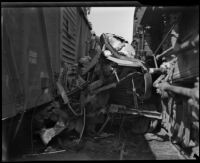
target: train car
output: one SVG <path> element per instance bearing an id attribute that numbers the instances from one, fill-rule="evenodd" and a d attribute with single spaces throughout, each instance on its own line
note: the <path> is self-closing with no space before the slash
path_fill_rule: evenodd
<path id="1" fill-rule="evenodd" d="M 33 108 L 50 103 L 58 94 L 55 88 L 56 86 L 56 80 L 63 65 L 71 65 L 76 64 L 81 57 L 88 55 L 90 36 L 91 38 L 91 25 L 87 18 L 87 10 L 83 7 L 54 7 L 50 8 L 42 7 L 38 8 L 32 7 L 22 7 L 16 8 L 8 7 L 6 8 L 2 8 L 1 24 L 2 28 L 2 123 L 3 140 L 3 147 L 4 151 L 8 150 L 9 143 L 16 139 L 16 140 L 23 139 L 24 142 L 29 142 L 23 144 L 30 144 L 29 138 L 30 134 L 30 114 L 32 114 Z M 23 149 L 18 140 L 18 144 L 13 145 L 17 148 L 13 150 Z"/>
<path id="2" fill-rule="evenodd" d="M 163 116 L 162 121 L 162 126 L 165 128 L 174 144 L 179 146 L 190 156 L 199 155 L 199 87 L 199 6 L 191 6 L 189 7 L 137 7 L 134 17 L 134 29 L 132 45 L 135 47 L 137 56 L 149 64 L 149 70 L 152 75 L 154 89 L 159 93 L 161 98 L 162 112 Z"/>

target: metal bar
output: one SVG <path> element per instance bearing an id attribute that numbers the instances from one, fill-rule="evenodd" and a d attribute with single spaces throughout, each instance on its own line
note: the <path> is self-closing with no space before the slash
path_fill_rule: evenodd
<path id="1" fill-rule="evenodd" d="M 87 88 L 90 83 L 90 82 L 87 81 L 79 87 L 72 90 L 73 91 L 67 92 L 67 96 L 69 96 L 75 94 L 75 93 L 84 89 Z"/>
<path id="2" fill-rule="evenodd" d="M 109 121 L 110 120 L 110 116 L 108 115 L 104 123 L 101 127 L 97 133 L 99 135 L 103 130 Z"/>
<path id="3" fill-rule="evenodd" d="M 94 94 L 97 94 L 103 91 L 113 88 L 115 88 L 117 84 L 116 83 L 113 83 L 109 84 L 100 88 L 95 91 L 94 90 Z"/>
<path id="4" fill-rule="evenodd" d="M 157 61 L 155 55 L 153 55 L 154 63 L 155 63 L 155 67 L 158 68 Z"/>
<path id="5" fill-rule="evenodd" d="M 129 78 L 136 74 L 143 74 L 139 72 L 134 72 L 132 73 L 131 73 L 126 76 L 122 78 L 121 78 L 119 82 L 121 82 L 127 79 L 128 78 Z"/>
<path id="6" fill-rule="evenodd" d="M 89 90 L 92 91 L 96 89 L 97 89 L 103 85 L 103 81 L 104 80 L 100 79 L 98 80 L 97 80 L 93 82 L 89 85 Z"/>
<path id="7" fill-rule="evenodd" d="M 164 79 L 166 75 L 163 74 L 159 76 L 156 80 L 155 82 L 154 80 L 153 86 L 156 87 L 156 86 L 160 81 Z"/>
<path id="8" fill-rule="evenodd" d="M 139 7 L 142 5 L 137 1 L 92 1 L 94 2 L 89 1 L 83 2 L 85 1 L 73 1 L 69 2 L 2 2 L 1 5 L 3 7 L 67 7 L 82 6 L 80 7 L 87 6 L 91 7 L 100 6 L 110 6 L 110 7 L 114 6 L 118 7 L 117 6 L 121 7 L 122 6 L 135 7 Z"/>
<path id="9" fill-rule="evenodd" d="M 156 56 L 156 59 L 158 59 L 163 56 L 169 54 L 172 50 L 173 52 L 174 47 L 170 47 L 170 48 L 166 50 L 160 54 Z"/>
<path id="10" fill-rule="evenodd" d="M 175 53 L 179 53 L 186 50 L 189 50 L 199 45 L 199 35 L 198 35 L 191 41 L 186 41 L 180 45 L 178 47 L 178 45 L 174 47 L 171 47 L 159 55 L 155 57 L 158 59 L 161 57 Z"/>
<path id="11" fill-rule="evenodd" d="M 155 56 L 156 54 L 162 45 L 166 40 L 172 30 L 176 24 L 177 23 L 173 24 L 171 28 L 170 29 L 161 42 L 157 48 L 154 53 Z"/>
<path id="12" fill-rule="evenodd" d="M 151 118 L 162 119 L 162 115 L 161 113 L 156 111 L 144 110 L 146 108 L 139 109 L 127 108 L 126 106 L 120 105 L 111 104 L 110 109 L 109 107 L 109 112 L 112 113 L 119 113 L 123 114 L 138 115 L 143 116 Z M 147 109 L 149 109 L 148 107 Z"/>
<path id="13" fill-rule="evenodd" d="M 156 57 L 156 54 L 162 45 L 166 40 L 168 36 L 172 30 L 175 26 L 177 22 L 175 23 L 174 23 L 170 29 L 161 42 L 158 46 L 153 55 L 154 61 L 156 68 L 158 68 Z"/>
<path id="14" fill-rule="evenodd" d="M 116 78 L 117 82 L 120 82 L 118 75 L 115 69 L 114 68 L 113 72 Z"/>

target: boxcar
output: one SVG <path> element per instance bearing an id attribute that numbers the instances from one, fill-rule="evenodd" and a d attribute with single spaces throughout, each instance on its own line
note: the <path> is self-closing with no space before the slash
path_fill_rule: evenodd
<path id="1" fill-rule="evenodd" d="M 61 64 L 63 62 L 70 64 L 75 64 L 80 57 L 87 55 L 88 51 L 91 27 L 87 19 L 86 14 L 82 8 L 76 7 L 66 7 L 56 8 L 3 8 L 2 11 L 2 63 L 2 117 L 3 119 L 14 116 L 20 111 L 34 107 L 36 99 L 40 95 L 43 79 L 47 79 L 49 86 L 54 80 L 55 75 L 59 73 Z M 37 102 L 38 105 L 51 101 L 51 93 L 49 90 L 49 96 Z"/>
<path id="2" fill-rule="evenodd" d="M 80 57 L 88 55 L 91 26 L 87 18 L 87 13 L 84 7 L 48 7 L 50 8 L 41 7 L 37 8 L 33 7 L 22 7 L 14 8 L 8 7 L 6 8 L 2 8 L 1 24 L 2 28 L 2 124 L 2 130 L 3 140 L 2 138 L 3 159 L 6 160 L 8 147 L 9 145 L 11 150 L 17 151 L 24 150 L 23 145 L 30 145 L 30 138 L 31 134 L 30 127 L 30 120 L 33 108 L 47 104 L 56 96 L 56 92 L 54 91 L 55 79 L 59 74 L 61 66 L 64 63 L 71 65 L 75 64 Z M 17 131 L 18 131 L 17 137 L 15 143 L 12 142 Z M 45 94 L 41 95 L 46 89 Z M 22 145 L 21 142 L 25 142 Z"/>

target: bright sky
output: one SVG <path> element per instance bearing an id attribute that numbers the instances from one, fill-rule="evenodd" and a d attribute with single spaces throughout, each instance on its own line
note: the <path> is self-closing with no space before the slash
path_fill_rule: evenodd
<path id="1" fill-rule="evenodd" d="M 93 27 L 93 31 L 95 31 L 96 35 L 100 36 L 103 33 L 111 33 L 122 36 L 123 37 L 130 43 L 132 42 L 133 28 L 133 22 L 135 7 L 92 7 L 91 10 L 90 15 L 89 13 L 88 18 L 91 22 Z"/>

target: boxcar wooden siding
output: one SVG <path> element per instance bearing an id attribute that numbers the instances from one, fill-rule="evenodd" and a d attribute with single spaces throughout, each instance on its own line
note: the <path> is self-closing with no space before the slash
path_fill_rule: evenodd
<path id="1" fill-rule="evenodd" d="M 68 64 L 74 64 L 82 56 L 87 55 L 88 49 L 88 43 L 90 36 L 90 32 L 91 28 L 81 8 L 77 7 L 43 7 L 41 13 L 39 13 L 39 8 L 2 8 L 3 26 L 3 42 L 2 59 L 3 63 L 2 80 L 2 118 L 5 118 L 15 116 L 21 109 L 22 111 L 26 100 L 27 104 L 26 110 L 48 102 L 50 98 L 42 98 L 36 103 L 37 98 L 41 93 L 41 79 L 40 74 L 46 74 L 47 78 L 49 78 L 59 73 L 62 61 Z M 48 73 L 52 71 L 52 75 Z"/>

